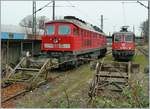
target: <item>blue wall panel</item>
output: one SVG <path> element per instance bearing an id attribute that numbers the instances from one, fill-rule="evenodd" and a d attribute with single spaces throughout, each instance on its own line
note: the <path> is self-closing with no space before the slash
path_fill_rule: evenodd
<path id="1" fill-rule="evenodd" d="M 1 32 L 1 39 L 8 39 L 9 37 L 7 32 Z"/>
<path id="2" fill-rule="evenodd" d="M 14 39 L 24 39 L 25 34 L 18 33 L 14 33 Z"/>
<path id="3" fill-rule="evenodd" d="M 1 39 L 24 39 L 25 38 L 25 34 L 21 33 L 11 33 L 11 37 L 10 38 L 10 33 L 6 32 L 1 32 Z"/>

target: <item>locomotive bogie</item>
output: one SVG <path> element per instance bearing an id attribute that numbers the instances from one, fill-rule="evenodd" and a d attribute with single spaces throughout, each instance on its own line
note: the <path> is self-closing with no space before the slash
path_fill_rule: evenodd
<path id="1" fill-rule="evenodd" d="M 102 49 L 92 49 L 87 51 L 83 51 L 69 52 L 65 52 L 67 51 L 63 52 L 59 51 L 60 52 L 56 51 L 47 52 L 48 56 L 52 59 L 53 62 L 59 64 L 57 63 L 61 64 L 57 66 L 59 67 L 61 67 L 70 66 L 75 67 L 86 62 L 90 61 L 92 59 L 96 59 L 100 57 L 105 55 L 107 50 L 106 49 L 106 48 Z"/>
<path id="2" fill-rule="evenodd" d="M 123 50 L 112 50 L 112 54 L 115 59 L 123 59 L 128 60 L 132 59 L 135 53 L 135 51 L 133 50 L 125 50 L 127 51 Z"/>

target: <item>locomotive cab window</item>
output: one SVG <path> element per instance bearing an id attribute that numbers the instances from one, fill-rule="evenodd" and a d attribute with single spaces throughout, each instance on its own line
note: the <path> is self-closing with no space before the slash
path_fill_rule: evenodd
<path id="1" fill-rule="evenodd" d="M 121 37 L 119 35 L 115 35 L 114 40 L 116 42 L 120 42 L 121 41 Z"/>
<path id="2" fill-rule="evenodd" d="M 126 35 L 125 37 L 125 41 L 128 42 L 132 42 L 133 40 L 133 35 Z"/>
<path id="3" fill-rule="evenodd" d="M 47 26 L 46 30 L 46 34 L 49 35 L 53 35 L 55 30 L 55 26 L 53 25 L 49 25 L 51 26 Z"/>
<path id="4" fill-rule="evenodd" d="M 73 35 L 78 36 L 79 34 L 79 32 L 77 28 L 74 28 L 73 31 Z"/>
<path id="5" fill-rule="evenodd" d="M 67 35 L 71 33 L 70 27 L 67 25 L 62 25 L 58 27 L 58 34 L 61 35 Z"/>

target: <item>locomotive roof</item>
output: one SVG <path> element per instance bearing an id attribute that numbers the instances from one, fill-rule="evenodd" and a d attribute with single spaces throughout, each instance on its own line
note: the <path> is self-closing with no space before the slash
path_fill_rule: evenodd
<path id="1" fill-rule="evenodd" d="M 115 32 L 112 34 L 122 34 L 120 33 L 127 34 L 135 34 L 133 32 L 129 31 L 127 32 Z"/>
<path id="2" fill-rule="evenodd" d="M 76 19 L 61 19 L 59 20 L 53 20 L 46 23 L 47 25 L 47 23 L 60 22 L 67 22 L 72 23 L 77 26 L 84 29 L 98 33 L 105 34 L 101 31 L 102 32 L 98 31 L 94 30 L 97 28 L 99 28 L 95 26 L 95 27 L 92 25 L 88 23 L 81 21 L 80 21 Z"/>

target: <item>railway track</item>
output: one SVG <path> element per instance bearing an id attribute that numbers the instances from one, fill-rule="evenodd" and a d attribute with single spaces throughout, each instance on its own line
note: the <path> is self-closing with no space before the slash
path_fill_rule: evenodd
<path id="1" fill-rule="evenodd" d="M 4 108 L 10 108 L 15 107 L 15 103 L 13 101 L 23 96 L 29 92 L 35 89 L 31 88 L 31 84 L 29 84 L 21 82 L 16 82 L 18 83 L 14 83 L 8 86 L 1 89 L 1 96 L 2 94 L 1 99 L 1 106 Z M 57 74 L 59 75 L 56 75 L 52 77 L 47 78 L 47 80 L 41 82 L 35 87 L 34 88 L 40 87 L 42 85 L 47 83 L 48 82 L 56 81 L 54 80 L 58 78 L 62 75 L 61 74 Z"/>
<path id="2" fill-rule="evenodd" d="M 111 49 L 107 50 L 106 56 L 107 55 L 108 55 L 112 53 L 112 49 Z"/>
<path id="3" fill-rule="evenodd" d="M 20 83 L 16 83 L 14 84 L 13 84 L 7 87 L 1 89 L 2 98 L 1 103 L 2 107 L 5 108 L 7 107 L 8 108 L 13 106 L 14 104 L 13 105 L 12 100 L 17 98 L 19 96 L 23 95 L 30 90 L 25 89 L 27 88 L 27 84 Z"/>
<path id="4" fill-rule="evenodd" d="M 2 107 L 13 107 L 13 100 L 19 97 L 20 97 L 30 91 L 33 90 L 41 85 L 46 83 L 47 81 L 51 81 L 58 77 L 60 75 L 57 75 L 53 77 L 48 77 L 48 73 L 50 69 L 51 68 L 55 67 L 55 65 L 51 63 L 49 59 L 43 59 L 37 60 L 39 59 L 33 60 L 34 59 L 28 60 L 25 58 L 23 58 L 14 69 L 11 69 L 9 74 L 7 74 L 5 78 L 2 79 L 2 97 L 1 104 L 2 102 Z"/>
<path id="5" fill-rule="evenodd" d="M 149 51 L 148 50 L 144 48 L 138 47 L 138 49 L 144 56 L 148 58 L 149 56 Z"/>
<path id="6" fill-rule="evenodd" d="M 105 62 L 105 58 L 104 58 L 100 61 L 96 62 L 95 71 L 94 76 L 93 74 L 93 79 L 91 83 L 89 92 L 89 96 L 91 99 L 96 96 L 112 96 L 110 97 L 117 95 L 116 92 L 122 92 L 124 88 L 128 85 L 130 78 L 131 74 L 133 73 L 137 73 L 139 70 L 139 64 L 136 64 L 132 62 L 114 62 L 116 61 L 109 62 Z M 111 94 L 114 93 L 116 94 Z"/>

